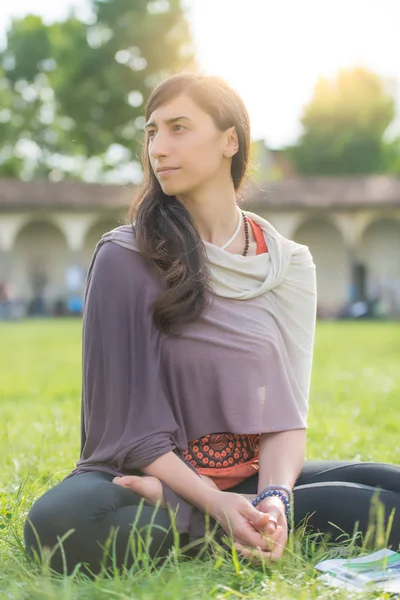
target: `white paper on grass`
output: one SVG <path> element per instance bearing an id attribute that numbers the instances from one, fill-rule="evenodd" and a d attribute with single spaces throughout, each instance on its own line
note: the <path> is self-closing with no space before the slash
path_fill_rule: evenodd
<path id="1" fill-rule="evenodd" d="M 350 591 L 361 591 L 366 589 L 375 590 L 382 590 L 394 593 L 400 592 L 400 554 L 388 549 L 383 549 L 369 555 L 353 559 L 329 559 L 317 564 L 315 568 L 325 573 L 320 579 L 329 585 L 346 589 Z"/>

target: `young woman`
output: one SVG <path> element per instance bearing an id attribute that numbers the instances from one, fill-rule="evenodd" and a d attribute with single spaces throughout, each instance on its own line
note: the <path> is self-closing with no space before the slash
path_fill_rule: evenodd
<path id="1" fill-rule="evenodd" d="M 151 529 L 150 555 L 164 558 L 174 542 L 169 507 L 174 512 L 182 543 L 203 538 L 207 513 L 220 534 L 227 532 L 242 555 L 279 559 L 287 541 L 292 491 L 295 526 L 307 517 L 310 528 L 335 535 L 342 530 L 352 534 L 356 523 L 366 532 L 372 495 L 380 486 L 387 519 L 392 509 L 400 506 L 400 470 L 395 466 L 340 462 L 304 462 L 308 404 L 316 308 L 315 269 L 309 249 L 281 236 L 266 219 L 238 208 L 238 193 L 248 165 L 250 134 L 248 114 L 240 97 L 219 78 L 179 74 L 163 82 L 153 91 L 147 105 L 144 156 L 144 186 L 132 212 L 131 226 L 121 226 L 105 235 L 98 244 L 88 274 L 84 312 L 83 343 L 82 449 L 75 471 L 35 502 L 26 521 L 25 538 L 28 551 L 39 553 L 41 547 L 54 547 L 63 536 L 63 553 L 55 550 L 51 563 L 53 569 L 70 571 L 80 562 L 96 572 L 105 558 L 111 535 L 117 564 L 131 564 L 136 550 L 132 540 L 145 525 Z M 394 547 L 400 542 L 398 513 L 388 542 Z"/>

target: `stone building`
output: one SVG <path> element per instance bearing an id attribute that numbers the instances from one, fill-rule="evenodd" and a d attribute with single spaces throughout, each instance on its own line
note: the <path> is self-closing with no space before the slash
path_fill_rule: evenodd
<path id="1" fill-rule="evenodd" d="M 263 185 L 255 184 L 247 186 L 245 206 L 268 219 L 282 235 L 310 246 L 317 269 L 319 316 L 336 316 L 349 304 L 359 301 L 371 302 L 380 300 L 380 310 L 389 317 L 400 317 L 400 179 L 384 176 L 338 178 L 309 178 L 295 177 Z M 66 310 L 79 312 L 86 270 L 96 243 L 103 233 L 125 222 L 127 208 L 133 195 L 133 187 L 72 182 L 26 182 L 0 179 L 0 283 L 12 300 L 17 315 L 62 313 Z"/>

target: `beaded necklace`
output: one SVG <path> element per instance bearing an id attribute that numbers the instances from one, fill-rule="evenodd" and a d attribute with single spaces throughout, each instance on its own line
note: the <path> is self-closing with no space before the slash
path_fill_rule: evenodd
<path id="1" fill-rule="evenodd" d="M 220 248 L 224 250 L 231 245 L 231 244 L 236 238 L 240 230 L 241 226 L 241 216 L 242 216 L 244 224 L 245 244 L 243 254 L 243 256 L 246 256 L 249 248 L 249 241 L 250 241 L 248 220 L 243 211 L 240 210 L 239 215 L 238 224 L 234 233 L 230 239 Z"/>
<path id="2" fill-rule="evenodd" d="M 249 225 L 248 220 L 245 214 L 241 211 L 244 222 L 245 243 L 244 251 L 243 252 L 243 256 L 246 256 L 249 248 L 250 239 L 249 232 Z"/>

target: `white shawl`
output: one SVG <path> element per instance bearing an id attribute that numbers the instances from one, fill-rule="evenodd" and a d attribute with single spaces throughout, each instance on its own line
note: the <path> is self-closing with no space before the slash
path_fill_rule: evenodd
<path id="1" fill-rule="evenodd" d="M 308 247 L 285 238 L 266 220 L 255 213 L 244 211 L 245 215 L 259 225 L 263 232 L 269 253 L 246 257 L 228 252 L 204 241 L 210 264 L 214 290 L 217 295 L 238 300 L 258 299 L 269 314 L 274 318 L 280 329 L 303 400 L 307 405 L 309 393 L 313 352 L 317 302 L 315 265 Z"/>

